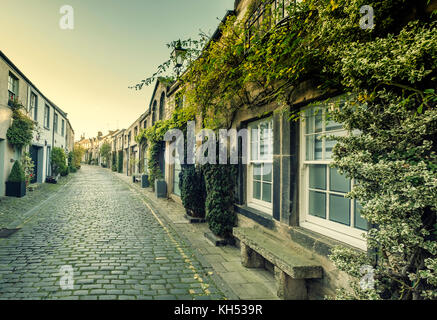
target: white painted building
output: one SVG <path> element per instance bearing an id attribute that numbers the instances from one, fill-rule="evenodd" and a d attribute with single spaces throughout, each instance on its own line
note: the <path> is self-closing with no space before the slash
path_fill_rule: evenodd
<path id="1" fill-rule="evenodd" d="M 9 176 L 13 162 L 21 159 L 21 153 L 8 143 L 6 136 L 6 132 L 12 123 L 12 113 L 9 106 L 9 102 L 11 98 L 16 98 L 26 107 L 28 116 L 36 122 L 36 130 L 31 145 L 27 148 L 35 164 L 35 179 L 31 182 L 45 182 L 47 176 L 51 174 L 50 154 L 53 147 L 59 147 L 64 149 L 67 154 L 68 149 L 67 142 L 67 114 L 45 96 L 9 59 L 4 53 L 0 51 L 0 196 L 5 195 L 5 183 Z"/>

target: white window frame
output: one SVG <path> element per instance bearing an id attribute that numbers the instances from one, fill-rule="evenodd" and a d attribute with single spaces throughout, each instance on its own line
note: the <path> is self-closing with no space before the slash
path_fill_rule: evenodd
<path id="1" fill-rule="evenodd" d="M 256 125 L 259 129 L 259 124 L 265 122 L 272 121 L 273 117 L 268 117 L 252 122 L 248 124 L 247 152 L 247 191 L 246 196 L 247 202 L 247 206 L 269 214 L 269 215 L 273 215 L 273 144 L 267 146 L 271 148 L 270 153 L 272 154 L 272 158 L 267 160 L 251 160 L 252 150 L 251 130 Z M 271 196 L 272 200 L 270 203 L 268 202 L 253 198 L 253 164 L 271 164 L 272 168 Z M 260 136 L 258 133 L 258 159 L 260 158 L 259 154 L 260 150 Z M 272 123 L 272 136 L 273 134 L 273 121 Z M 262 193 L 262 181 L 261 183 L 261 195 Z"/>
<path id="2" fill-rule="evenodd" d="M 367 250 L 366 239 L 362 236 L 368 232 L 354 227 L 355 211 L 355 202 L 351 199 L 350 214 L 350 226 L 348 226 L 329 220 L 329 194 L 336 194 L 336 192 L 329 190 L 330 172 L 328 165 L 333 161 L 325 159 L 325 139 L 323 139 L 322 160 L 306 160 L 306 130 L 307 122 L 304 115 L 300 121 L 300 167 L 299 173 L 300 187 L 299 198 L 300 206 L 299 223 L 301 227 L 308 229 L 335 239 L 362 250 Z M 326 219 L 308 214 L 309 204 L 309 164 L 327 165 L 327 177 L 326 200 Z M 310 109 L 320 107 L 323 114 L 322 122 L 323 128 L 319 135 L 326 134 L 325 127 L 326 129 L 325 115 L 326 105 L 322 104 L 308 107 L 302 109 L 303 114 Z M 348 133 L 344 130 L 328 131 L 327 135 L 335 134 L 338 135 L 344 135 Z M 350 185 L 353 186 L 353 180 Z"/>

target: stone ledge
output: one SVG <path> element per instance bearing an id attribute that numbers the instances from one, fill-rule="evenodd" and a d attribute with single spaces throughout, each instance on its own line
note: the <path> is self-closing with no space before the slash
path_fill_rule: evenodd
<path id="1" fill-rule="evenodd" d="M 274 224 L 273 217 L 253 208 L 247 207 L 248 206 L 235 205 L 234 203 L 234 208 L 237 213 L 241 214 L 246 217 L 253 220 L 263 226 L 269 229 L 274 229 Z"/>

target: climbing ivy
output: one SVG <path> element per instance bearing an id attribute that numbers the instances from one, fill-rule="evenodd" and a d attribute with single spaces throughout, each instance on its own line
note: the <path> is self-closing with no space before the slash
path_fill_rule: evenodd
<path id="1" fill-rule="evenodd" d="M 13 121 L 11 126 L 7 130 L 6 136 L 10 144 L 20 149 L 30 144 L 32 140 L 33 136 L 33 131 L 36 124 L 26 115 L 22 112 L 25 108 L 18 100 L 14 100 L 11 105 L 12 113 L 12 117 Z"/>

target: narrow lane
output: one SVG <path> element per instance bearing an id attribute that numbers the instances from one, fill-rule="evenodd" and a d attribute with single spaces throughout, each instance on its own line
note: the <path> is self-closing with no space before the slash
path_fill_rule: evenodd
<path id="1" fill-rule="evenodd" d="M 6 239 L 0 239 L 0 299 L 198 299 L 221 299 L 223 296 L 212 281 L 208 273 L 194 257 L 191 250 L 177 235 L 159 221 L 138 196 L 131 191 L 126 184 L 106 170 L 100 168 L 84 166 L 74 177 L 56 196 L 36 210 L 32 219 L 25 224 L 21 230 Z"/>

